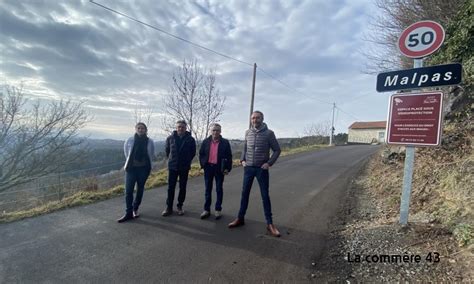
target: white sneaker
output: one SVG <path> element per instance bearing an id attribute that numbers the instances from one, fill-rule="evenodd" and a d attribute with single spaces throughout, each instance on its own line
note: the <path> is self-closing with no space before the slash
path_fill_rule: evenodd
<path id="1" fill-rule="evenodd" d="M 201 219 L 204 219 L 209 217 L 210 216 L 210 212 L 208 211 L 203 211 L 200 216 Z"/>
<path id="2" fill-rule="evenodd" d="M 221 218 L 222 216 L 221 211 L 215 211 L 215 219 L 217 220 Z"/>

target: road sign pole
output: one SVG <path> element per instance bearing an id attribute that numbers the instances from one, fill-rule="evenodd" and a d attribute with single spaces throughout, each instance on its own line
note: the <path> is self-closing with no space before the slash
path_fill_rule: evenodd
<path id="1" fill-rule="evenodd" d="M 404 169 L 403 187 L 402 192 L 400 210 L 400 225 L 407 225 L 408 221 L 409 207 L 411 192 L 412 179 L 413 175 L 413 171 L 415 156 L 415 146 L 406 146 L 406 151 Z M 423 59 L 414 59 L 414 68 L 423 67 Z"/>

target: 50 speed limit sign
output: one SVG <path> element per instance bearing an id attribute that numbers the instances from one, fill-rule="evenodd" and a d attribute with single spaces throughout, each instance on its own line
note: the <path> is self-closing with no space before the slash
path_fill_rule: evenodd
<path id="1" fill-rule="evenodd" d="M 411 25 L 404 30 L 398 40 L 398 46 L 401 53 L 410 58 L 422 58 L 436 51 L 443 43 L 445 35 L 445 31 L 441 25 L 432 21 L 420 21 Z"/>

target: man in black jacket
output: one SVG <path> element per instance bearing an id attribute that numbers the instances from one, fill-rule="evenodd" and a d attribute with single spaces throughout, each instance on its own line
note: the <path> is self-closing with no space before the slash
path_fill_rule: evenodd
<path id="1" fill-rule="evenodd" d="M 168 159 L 168 168 L 169 172 L 168 179 L 168 195 L 166 203 L 167 206 L 162 213 L 162 216 L 170 216 L 172 213 L 176 184 L 179 176 L 179 189 L 180 187 L 178 198 L 177 209 L 178 215 L 184 215 L 184 211 L 182 207 L 186 196 L 186 188 L 189 171 L 191 167 L 191 163 L 196 153 L 196 143 L 190 132 L 186 131 L 187 123 L 183 120 L 178 120 L 176 123 L 176 129 L 166 140 L 166 155 Z"/>
<path id="2" fill-rule="evenodd" d="M 232 153 L 229 141 L 221 137 L 221 126 L 215 122 L 211 127 L 211 135 L 203 141 L 199 153 L 199 157 L 201 168 L 204 169 L 205 193 L 205 199 L 204 210 L 201 215 L 201 220 L 210 217 L 210 208 L 212 200 L 212 193 L 213 181 L 215 178 L 216 184 L 216 193 L 217 199 L 215 205 L 215 218 L 220 220 L 221 216 L 223 193 L 223 186 L 224 176 L 232 170 Z"/>

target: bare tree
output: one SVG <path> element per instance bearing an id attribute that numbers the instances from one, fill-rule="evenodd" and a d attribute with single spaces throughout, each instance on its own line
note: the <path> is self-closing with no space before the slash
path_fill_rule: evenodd
<path id="1" fill-rule="evenodd" d="M 303 133 L 306 136 L 329 136 L 331 132 L 331 122 L 328 120 L 317 123 L 312 123 L 308 125 L 304 128 Z"/>
<path id="2" fill-rule="evenodd" d="M 63 101 L 53 102 L 45 106 L 36 101 L 31 107 L 27 107 L 27 101 L 24 97 L 22 88 L 6 86 L 0 94 L 0 192 L 31 181 L 54 172 L 78 159 L 82 154 L 77 147 L 84 141 L 77 137 L 79 131 L 91 119 L 83 108 L 81 103 L 73 103 L 69 101 Z"/>
<path id="3" fill-rule="evenodd" d="M 438 22 L 446 28 L 451 19 L 458 13 L 465 0 L 375 0 L 375 4 L 382 13 L 372 21 L 370 34 L 366 34 L 366 40 L 373 43 L 374 48 L 361 51 L 367 58 L 366 73 L 375 73 L 391 69 L 412 67 L 411 60 L 401 55 L 398 50 L 397 43 L 398 37 L 405 28 L 414 23 L 421 20 L 432 20 Z"/>
<path id="4" fill-rule="evenodd" d="M 205 99 L 206 103 L 205 108 L 203 113 L 205 121 L 205 125 L 204 128 L 206 132 L 204 136 L 207 137 L 209 134 L 209 130 L 211 123 L 219 122 L 219 117 L 222 115 L 226 98 L 221 96 L 219 91 L 216 87 L 215 83 L 216 81 L 216 77 L 215 70 L 211 69 L 207 73 L 204 78 L 203 95 Z"/>
<path id="5" fill-rule="evenodd" d="M 142 122 L 146 124 L 148 129 L 148 136 L 153 136 L 154 132 L 152 126 L 153 128 L 153 118 L 155 114 L 155 109 L 151 107 L 144 107 L 137 104 L 133 110 L 133 114 L 132 115 L 135 122 L 135 124 L 139 122 Z"/>
<path id="6" fill-rule="evenodd" d="M 162 121 L 162 129 L 166 132 L 171 132 L 174 128 L 174 122 L 181 119 L 187 121 L 190 131 L 195 137 L 198 145 L 208 133 L 209 124 L 217 122 L 222 113 L 225 102 L 225 97 L 223 98 L 216 87 L 216 78 L 214 70 L 205 71 L 195 60 L 188 64 L 185 60 L 183 63 L 173 75 L 173 83 L 168 94 L 164 99 L 164 111 L 166 115 Z"/>

